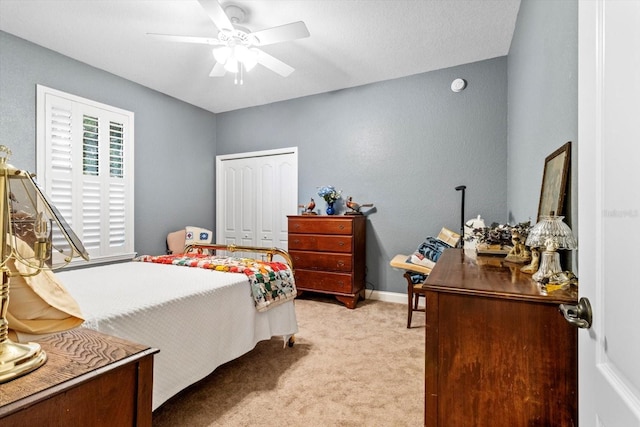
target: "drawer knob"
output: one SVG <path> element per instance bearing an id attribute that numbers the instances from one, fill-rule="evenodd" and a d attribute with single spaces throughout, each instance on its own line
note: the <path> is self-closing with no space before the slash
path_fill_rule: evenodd
<path id="1" fill-rule="evenodd" d="M 338 228 L 341 230 L 343 230 L 345 228 L 344 225 L 340 224 Z"/>
<path id="2" fill-rule="evenodd" d="M 338 243 L 338 246 L 342 246 L 341 247 L 345 245 L 345 243 L 341 241 Z"/>

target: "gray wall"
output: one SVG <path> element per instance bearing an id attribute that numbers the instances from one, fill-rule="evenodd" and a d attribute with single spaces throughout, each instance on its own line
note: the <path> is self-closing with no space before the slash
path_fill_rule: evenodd
<path id="1" fill-rule="evenodd" d="M 523 0 L 509 56 L 395 80 L 273 104 L 215 115 L 1 32 L 0 37 L 0 142 L 13 148 L 12 164 L 27 169 L 35 169 L 35 87 L 37 83 L 136 112 L 136 250 L 141 254 L 162 252 L 166 233 L 190 223 L 213 228 L 215 222 L 214 155 L 293 146 L 299 146 L 300 177 L 298 198 L 301 204 L 316 196 L 316 186 L 332 184 L 359 202 L 375 202 L 376 208 L 369 213 L 367 259 L 369 288 L 404 293 L 405 286 L 399 273 L 388 266 L 389 259 L 398 252 L 411 252 L 425 236 L 436 234 L 442 226 L 459 229 L 460 193 L 454 190 L 455 185 L 467 185 L 466 220 L 480 213 L 488 222 L 523 221 L 536 216 L 545 157 L 568 140 L 573 141 L 573 183 L 577 174 L 577 0 L 547 1 Z M 469 87 L 457 95 L 448 88 L 455 77 L 467 78 Z M 569 223 L 577 232 L 576 213 L 569 208 Z M 572 185 L 572 205 L 576 206 L 577 186 Z"/>
<path id="2" fill-rule="evenodd" d="M 36 83 L 135 112 L 135 250 L 141 254 L 155 254 L 164 252 L 166 234 L 187 225 L 195 225 L 212 228 L 215 224 L 214 168 L 216 151 L 215 146 L 216 119 L 214 114 L 177 100 L 23 40 L 0 31 L 0 143 L 9 146 L 14 153 L 10 161 L 14 166 L 35 172 Z"/>
<path id="3" fill-rule="evenodd" d="M 226 154 L 294 146 L 299 147 L 299 203 L 305 203 L 313 196 L 323 209 L 326 204 L 316 195 L 318 186 L 333 185 L 360 203 L 373 202 L 376 208 L 368 214 L 367 243 L 367 288 L 385 291 L 406 292 L 406 283 L 399 272 L 389 267 L 389 261 L 396 253 L 411 253 L 427 235 L 436 235 L 443 225 L 459 231 L 461 194 L 453 189 L 458 185 L 467 185 L 466 220 L 479 214 L 490 221 L 506 222 L 507 114 L 506 57 L 489 60 L 389 81 L 262 106 L 217 114 L 217 154 Z M 449 85 L 457 76 L 468 80 L 467 90 L 453 94 Z"/>
<path id="4" fill-rule="evenodd" d="M 522 0 L 508 59 L 508 201 L 510 222 L 517 222 L 536 219 L 545 158 L 568 141 L 572 141 L 572 182 L 569 200 L 565 208 L 567 224 L 571 224 L 577 236 L 577 213 L 570 208 L 577 205 L 578 97 L 578 0 L 548 1 Z"/>

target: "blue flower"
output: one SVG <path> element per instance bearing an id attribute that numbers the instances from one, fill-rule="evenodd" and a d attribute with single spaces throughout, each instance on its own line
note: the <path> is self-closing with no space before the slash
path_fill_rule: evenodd
<path id="1" fill-rule="evenodd" d="M 318 194 L 321 197 L 328 203 L 333 203 L 341 197 L 341 191 L 336 191 L 334 187 L 335 186 L 322 186 L 324 187 L 319 187 Z"/>

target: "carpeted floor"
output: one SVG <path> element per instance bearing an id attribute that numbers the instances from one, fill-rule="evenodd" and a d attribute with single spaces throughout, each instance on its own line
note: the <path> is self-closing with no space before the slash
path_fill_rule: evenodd
<path id="1" fill-rule="evenodd" d="M 259 343 L 253 351 L 216 369 L 210 376 L 180 393 L 154 412 L 153 427 L 178 426 L 423 426 L 424 390 L 424 313 L 414 313 L 413 329 L 406 329 L 406 305 L 370 300 L 359 302 L 356 309 L 349 310 L 332 298 L 320 296 L 309 297 L 305 296 L 295 302 L 299 328 L 294 347 L 284 349 L 281 338 Z"/>

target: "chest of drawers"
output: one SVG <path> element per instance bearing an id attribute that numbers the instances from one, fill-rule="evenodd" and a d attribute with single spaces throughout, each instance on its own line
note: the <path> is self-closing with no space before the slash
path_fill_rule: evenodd
<path id="1" fill-rule="evenodd" d="M 543 292 L 530 276 L 520 272 L 520 266 L 499 260 L 465 256 L 459 249 L 446 249 L 423 286 L 426 291 L 425 427 L 484 427 L 540 426 L 571 427 L 578 425 L 577 329 L 566 322 L 558 308 L 558 304 L 577 304 L 577 289 Z"/>
<path id="2" fill-rule="evenodd" d="M 337 299 L 349 308 L 354 308 L 360 298 L 364 299 L 366 254 L 365 248 L 366 240 L 366 218 L 360 215 L 348 216 L 288 216 L 288 249 L 293 261 L 297 288 L 299 293 L 309 291 L 335 295 Z"/>

